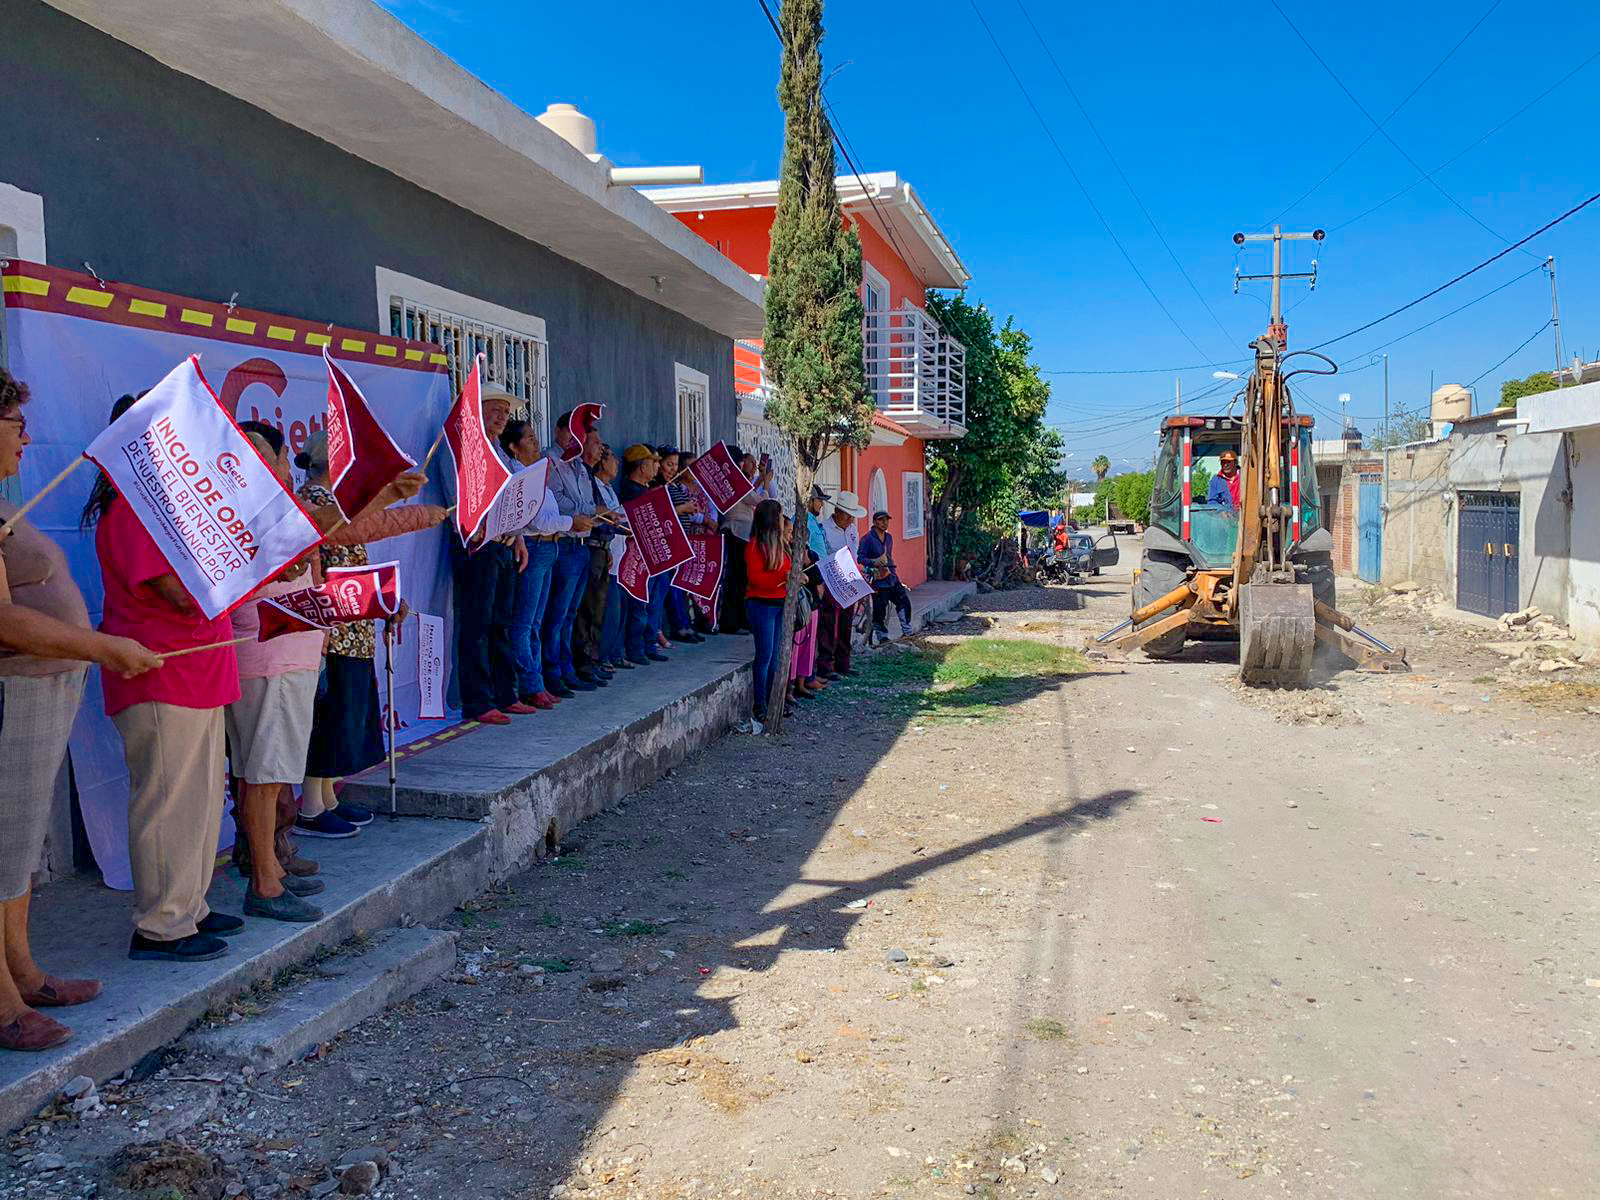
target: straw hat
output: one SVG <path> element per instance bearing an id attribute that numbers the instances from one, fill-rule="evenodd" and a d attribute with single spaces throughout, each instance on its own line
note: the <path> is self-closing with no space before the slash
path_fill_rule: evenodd
<path id="1" fill-rule="evenodd" d="M 840 491 L 834 495 L 833 504 L 836 509 L 858 518 L 866 516 L 867 512 L 866 508 L 860 504 L 855 493 L 851 491 Z"/>
<path id="2" fill-rule="evenodd" d="M 628 447 L 624 455 L 624 460 L 630 467 L 650 459 L 659 459 L 657 453 L 649 445 L 638 443 Z"/>

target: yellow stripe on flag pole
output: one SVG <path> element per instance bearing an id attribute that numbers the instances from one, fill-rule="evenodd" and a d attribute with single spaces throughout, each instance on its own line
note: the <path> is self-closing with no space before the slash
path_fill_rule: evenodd
<path id="1" fill-rule="evenodd" d="M 11 517 L 0 526 L 0 540 L 4 540 L 28 512 L 81 465 L 89 460 L 80 456 L 75 458 L 30 499 Z"/>

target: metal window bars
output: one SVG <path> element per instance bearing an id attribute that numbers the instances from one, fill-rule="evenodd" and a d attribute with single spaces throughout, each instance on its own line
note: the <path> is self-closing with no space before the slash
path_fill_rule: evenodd
<path id="1" fill-rule="evenodd" d="M 941 432 L 959 435 L 963 429 L 966 374 L 964 345 L 945 334 L 936 321 L 921 309 L 910 306 L 895 310 L 870 310 L 863 316 L 864 358 L 868 382 L 876 397 L 878 409 L 888 417 L 923 435 Z"/>
<path id="2" fill-rule="evenodd" d="M 456 391 L 462 387 L 475 354 L 484 354 L 484 385 L 504 389 L 520 401 L 520 411 L 515 414 L 532 422 L 545 440 L 549 437 L 548 345 L 536 337 L 394 296 L 390 302 L 390 335 L 441 345 L 446 357 L 446 367 Z"/>

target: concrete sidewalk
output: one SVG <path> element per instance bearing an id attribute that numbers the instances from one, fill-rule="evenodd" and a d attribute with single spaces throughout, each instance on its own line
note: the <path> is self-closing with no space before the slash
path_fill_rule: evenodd
<path id="1" fill-rule="evenodd" d="M 0 1130 L 18 1126 L 80 1073 L 101 1082 L 178 1037 L 200 1017 L 274 974 L 363 934 L 436 919 L 548 850 L 585 818 L 651 782 L 745 718 L 749 711 L 751 638 L 735 634 L 673 649 L 671 661 L 620 673 L 609 687 L 566 700 L 557 708 L 498 727 L 466 723 L 408 746 L 397 771 L 397 821 L 388 820 L 387 768 L 382 766 L 348 782 L 345 796 L 381 814 L 356 838 L 344 841 L 301 839 L 301 853 L 320 862 L 327 890 L 312 899 L 327 915 L 309 926 L 250 919 L 224 959 L 188 966 L 128 961 L 130 898 L 82 877 L 49 884 L 34 899 L 32 930 L 39 961 L 59 975 L 101 978 L 106 992 L 89 1005 L 52 1012 L 76 1031 L 73 1041 L 44 1055 L 0 1054 Z M 955 608 L 974 585 L 932 583 L 913 590 L 915 625 Z M 243 883 L 232 869 L 219 873 L 208 897 L 217 912 L 240 913 Z"/>

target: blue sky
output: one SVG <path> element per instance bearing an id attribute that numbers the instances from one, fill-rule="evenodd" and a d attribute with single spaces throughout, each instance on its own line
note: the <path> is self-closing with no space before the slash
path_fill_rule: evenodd
<path id="1" fill-rule="evenodd" d="M 1241 358 L 1266 319 L 1264 284 L 1233 292 L 1233 270 L 1265 271 L 1265 249 L 1237 253 L 1230 236 L 1271 222 L 1374 130 L 1267 0 L 1211 5 L 1094 6 L 1018 0 L 978 0 L 983 14 L 1065 155 L 1137 267 L 1183 332 L 1161 311 L 1085 200 L 967 0 L 832 0 L 826 11 L 828 95 L 863 170 L 896 170 L 914 184 L 972 271 L 971 293 L 1033 334 L 1038 362 L 1049 372 L 1145 370 L 1178 366 L 1187 396 L 1212 386 L 1214 365 Z M 1419 176 L 1463 150 L 1600 50 L 1600 9 L 1582 0 L 1551 0 L 1533 12 L 1509 2 L 1323 5 L 1277 1 L 1364 109 L 1382 122 L 1481 17 L 1483 23 L 1384 127 L 1400 149 L 1378 134 L 1283 220 L 1289 229 L 1325 228 L 1316 293 L 1286 284 L 1291 346 L 1306 347 L 1380 317 L 1503 248 L 1599 190 L 1600 57 L 1434 177 L 1444 195 Z M 601 150 L 620 165 L 701 162 L 711 183 L 775 177 L 783 129 L 775 98 L 777 44 L 756 0 L 677 5 L 619 0 L 597 5 L 391 0 L 386 7 L 472 72 L 534 114 L 551 101 L 573 101 L 598 121 Z M 1383 411 L 1382 367 L 1368 366 L 1368 351 L 1506 283 L 1502 291 L 1388 349 L 1391 405 L 1424 406 L 1430 383 L 1472 382 L 1489 402 L 1503 379 L 1551 367 L 1550 293 L 1541 258 L 1556 256 L 1566 354 L 1600 358 L 1600 202 L 1584 212 L 1427 303 L 1329 349 L 1348 374 L 1306 383 L 1299 393 L 1329 437 L 1337 430 L 1340 392 L 1351 393 L 1350 415 L 1370 432 Z M 1174 374 L 1096 375 L 1054 373 L 1051 418 L 1067 434 L 1075 468 L 1096 454 L 1148 461 L 1160 408 L 1173 396 Z M 1157 234 L 1074 103 L 1043 46 L 1048 47 L 1155 223 Z M 1352 219 L 1414 182 L 1414 188 L 1376 212 Z M 1305 270 L 1311 252 L 1293 247 L 1290 265 Z"/>

